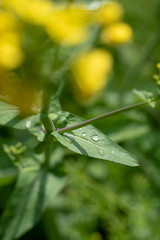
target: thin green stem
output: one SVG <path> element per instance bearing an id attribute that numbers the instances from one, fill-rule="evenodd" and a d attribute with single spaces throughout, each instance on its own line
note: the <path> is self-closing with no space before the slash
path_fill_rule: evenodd
<path id="1" fill-rule="evenodd" d="M 63 77 L 60 83 L 59 87 L 57 91 L 57 97 L 61 97 L 60 96 L 62 93 L 64 86 L 64 82 Z"/>
<path id="2" fill-rule="evenodd" d="M 45 118 L 41 118 L 43 119 L 41 120 L 44 126 L 46 132 L 49 133 L 54 131 L 55 129 L 55 127 L 52 120 L 47 116 L 43 117 Z"/>
<path id="3" fill-rule="evenodd" d="M 60 133 L 61 133 L 74 130 L 85 126 L 92 123 L 96 122 L 98 120 L 111 116 L 115 115 L 119 113 L 127 111 L 147 104 L 150 102 L 158 100 L 157 99 L 157 97 L 154 98 L 149 100 L 144 101 L 134 104 L 120 108 L 104 114 L 100 115 L 88 120 L 84 121 L 81 123 L 70 126 L 64 128 L 58 129 L 55 130 Z"/>
<path id="4" fill-rule="evenodd" d="M 48 168 L 51 154 L 52 143 L 53 141 L 53 136 L 51 135 L 49 135 L 46 142 L 45 147 L 45 161 L 43 166 L 46 168 Z"/>
<path id="5" fill-rule="evenodd" d="M 44 167 L 48 169 L 49 163 L 51 152 L 52 136 L 49 134 L 55 130 L 54 124 L 48 116 L 49 107 L 50 101 L 50 95 L 51 97 L 50 90 L 50 85 L 48 84 L 46 84 L 44 88 L 43 96 L 43 100 L 42 116 L 44 115 L 41 120 L 44 126 L 47 136 L 48 136 L 45 145 L 45 150 L 44 148 L 45 154 Z"/>
<path id="6" fill-rule="evenodd" d="M 55 130 L 55 127 L 53 123 L 47 115 L 48 115 L 48 112 L 50 100 L 50 91 L 48 91 L 48 90 L 50 86 L 48 84 L 48 88 L 45 89 L 43 95 L 43 100 L 42 98 L 43 103 L 42 114 L 43 115 L 45 116 L 41 118 L 43 119 L 41 120 L 43 124 L 46 131 L 47 132 L 49 133 Z"/>

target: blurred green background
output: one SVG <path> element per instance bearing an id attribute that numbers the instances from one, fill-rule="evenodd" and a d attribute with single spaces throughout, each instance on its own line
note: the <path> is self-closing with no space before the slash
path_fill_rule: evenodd
<path id="1" fill-rule="evenodd" d="M 105 133 L 110 138 L 135 155 L 139 160 L 140 166 L 135 168 L 77 155 L 58 146 L 56 155 L 58 160 L 62 162 L 65 173 L 68 175 L 68 183 L 64 189 L 49 207 L 43 215 L 39 223 L 30 231 L 19 239 L 24 240 L 28 239 L 33 240 L 136 240 L 159 240 L 160 232 L 160 150 L 160 117 L 159 104 L 153 109 L 147 106 L 99 121 L 94 125 L 99 129 Z M 69 87 L 69 81 L 65 80 L 65 85 L 61 94 L 60 101 L 62 105 L 62 109 L 71 112 L 84 118 L 88 119 L 97 115 L 137 101 L 137 97 L 131 92 L 135 88 L 139 90 L 147 90 L 156 92 L 156 86 L 152 76 L 156 71 L 156 63 L 160 61 L 160 30 L 159 26 L 160 22 L 160 2 L 157 0 L 136 0 L 132 1 L 122 0 L 120 2 L 125 10 L 125 21 L 130 24 L 133 29 L 134 35 L 134 40 L 129 44 L 111 49 L 114 59 L 114 67 L 108 85 L 103 93 L 97 100 L 90 104 L 82 105 L 75 100 Z M 9 168 L 12 164 L 2 150 L 2 143 L 9 144 L 19 141 L 26 145 L 28 149 L 33 149 L 34 139 L 26 132 L 22 133 L 18 131 L 8 128 L 0 127 L 0 133 L 1 169 Z M 1 183 L 0 192 L 0 212 L 2 212 L 6 202 L 15 184 L 11 178 L 11 184 Z M 64 50 L 64 55 L 67 56 L 68 52 Z M 70 78 L 68 73 L 65 78 Z"/>

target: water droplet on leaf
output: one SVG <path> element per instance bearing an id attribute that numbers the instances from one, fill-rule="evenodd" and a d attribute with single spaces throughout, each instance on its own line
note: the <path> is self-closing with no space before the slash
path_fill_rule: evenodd
<path id="1" fill-rule="evenodd" d="M 105 154 L 105 152 L 101 149 L 97 149 L 98 154 L 101 154 L 99 155 L 104 156 Z"/>
<path id="2" fill-rule="evenodd" d="M 92 134 L 91 138 L 93 141 L 98 142 L 99 140 L 99 138 L 97 134 L 93 135 Z"/>
<path id="3" fill-rule="evenodd" d="M 86 136 L 86 135 L 85 131 L 82 135 L 85 136 Z"/>
<path id="4" fill-rule="evenodd" d="M 66 133 L 68 132 L 64 133 L 63 135 L 66 139 L 68 142 L 73 142 L 74 141 L 74 137 L 75 137 L 73 133 L 72 132 L 70 133 Z"/>
<path id="5" fill-rule="evenodd" d="M 27 121 L 26 124 L 26 128 L 30 128 L 31 126 L 31 121 Z"/>

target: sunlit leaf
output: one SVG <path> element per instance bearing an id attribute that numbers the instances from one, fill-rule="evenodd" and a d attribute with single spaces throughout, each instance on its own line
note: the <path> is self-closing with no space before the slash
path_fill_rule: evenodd
<path id="1" fill-rule="evenodd" d="M 29 128 L 33 126 L 40 121 L 40 114 L 24 117 L 23 118 L 20 114 L 20 109 L 19 111 L 18 107 L 17 107 L 4 102 L 0 101 L 0 125 L 3 125 L 16 128 L 17 129 L 25 129 Z"/>
<path id="2" fill-rule="evenodd" d="M 60 134 L 56 131 L 52 133 L 61 144 L 65 146 L 71 150 L 80 154 L 100 159 L 107 160 L 127 165 L 132 166 L 138 166 L 138 163 L 136 157 L 135 157 L 117 144 L 109 139 L 109 138 L 100 131 L 93 126 L 89 125 L 84 127 L 71 131 L 73 132 L 66 132 L 62 134 Z M 66 118 L 66 122 L 67 122 L 66 126 L 69 126 L 76 123 L 82 122 L 82 119 L 78 117 L 68 113 L 62 113 L 63 119 L 65 114 Z M 58 123 L 60 120 L 56 122 Z"/>

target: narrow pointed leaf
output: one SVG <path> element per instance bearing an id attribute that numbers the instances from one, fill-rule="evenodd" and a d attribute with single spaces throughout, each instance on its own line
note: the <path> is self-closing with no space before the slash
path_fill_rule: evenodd
<path id="1" fill-rule="evenodd" d="M 73 132 L 68 132 L 61 134 L 57 132 L 53 132 L 52 135 L 55 136 L 58 141 L 63 145 L 73 151 L 83 155 L 100 159 L 107 160 L 131 166 L 138 166 L 138 164 L 137 160 L 132 154 L 128 152 L 117 144 L 109 139 L 109 138 L 100 131 L 93 126 L 89 125 L 84 127 L 71 131 Z M 76 123 L 82 122 L 82 119 L 69 113 L 65 114 L 67 119 L 67 123 L 66 126 L 68 126 L 72 125 Z"/>

